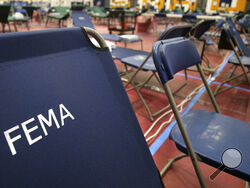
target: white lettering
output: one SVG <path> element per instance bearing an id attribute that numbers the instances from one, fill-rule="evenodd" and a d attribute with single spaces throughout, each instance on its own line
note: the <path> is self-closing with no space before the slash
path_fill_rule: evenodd
<path id="1" fill-rule="evenodd" d="M 48 110 L 48 114 L 49 120 L 48 120 L 41 114 L 40 113 L 37 117 L 40 123 L 42 128 L 45 135 L 46 136 L 48 135 L 47 131 L 45 127 L 44 123 L 48 125 L 50 127 L 51 127 L 53 122 L 52 121 L 52 117 L 55 123 L 57 128 L 58 128 L 59 130 L 60 126 L 56 117 L 54 113 L 53 109 L 49 109 L 51 110 Z"/>
<path id="2" fill-rule="evenodd" d="M 75 118 L 73 116 L 67 109 L 63 104 L 61 104 L 59 105 L 60 113 L 61 121 L 61 125 L 64 126 L 64 119 L 67 119 L 65 118 L 70 117 L 73 121 Z M 63 109 L 66 113 L 66 115 L 63 115 Z"/>
<path id="3" fill-rule="evenodd" d="M 34 121 L 36 119 L 32 118 L 26 121 L 21 124 L 25 134 L 28 141 L 29 145 L 31 145 L 40 140 L 41 138 L 42 140 L 42 136 L 41 135 L 37 137 L 34 139 L 31 138 L 30 133 L 36 130 L 37 128 L 38 130 L 38 126 L 36 125 L 33 127 L 29 129 L 27 128 L 27 124 L 28 124 Z"/>
<path id="4" fill-rule="evenodd" d="M 16 150 L 13 143 L 22 137 L 21 136 L 20 134 L 16 136 L 13 138 L 10 137 L 10 133 L 18 129 L 19 129 L 19 125 L 14 126 L 16 127 L 12 127 L 12 128 L 5 131 L 4 130 L 4 134 L 8 144 L 11 151 L 12 155 L 15 155 L 16 154 Z"/>

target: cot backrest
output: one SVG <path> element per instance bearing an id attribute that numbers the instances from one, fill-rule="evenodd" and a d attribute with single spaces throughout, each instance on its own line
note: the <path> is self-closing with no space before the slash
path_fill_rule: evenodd
<path id="1" fill-rule="evenodd" d="M 99 39 L 104 47 L 100 48 L 95 47 L 90 41 L 85 30 L 80 28 L 69 28 L 63 29 L 6 34 L 0 36 L 0 96 L 1 100 L 0 111 L 0 187 L 108 187 L 162 187 L 161 181 L 150 153 L 111 56 L 103 40 Z"/>

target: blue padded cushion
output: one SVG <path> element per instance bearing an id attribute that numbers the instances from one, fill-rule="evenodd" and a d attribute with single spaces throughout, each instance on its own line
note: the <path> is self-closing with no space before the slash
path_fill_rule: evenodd
<path id="1" fill-rule="evenodd" d="M 160 41 L 154 44 L 153 50 L 153 54 L 154 62 L 162 82 L 164 84 L 168 81 L 172 79 L 173 79 L 175 73 L 176 73 L 191 66 L 201 63 L 201 59 L 193 42 L 187 39 L 181 38 L 174 38 L 176 39 L 171 39 Z"/>
<path id="2" fill-rule="evenodd" d="M 201 159 L 201 161 L 206 163 L 217 168 L 222 164 L 221 156 L 226 149 L 231 148 L 235 148 L 239 150 L 242 154 L 243 160 L 241 164 L 237 169 L 231 170 L 226 168 L 224 171 L 234 175 L 245 180 L 250 180 L 250 152 L 249 148 L 250 142 L 249 136 L 250 130 L 250 124 L 224 115 L 209 111 L 199 110 L 191 111 L 182 118 L 183 122 L 188 134 L 192 145 L 194 150 L 198 155 Z M 187 153 L 186 147 L 184 141 L 177 125 L 171 130 L 171 139 L 175 142 L 177 146 L 182 152 Z"/>
<path id="3" fill-rule="evenodd" d="M 100 188 L 105 187 L 136 187 L 163 187 L 160 177 L 149 150 L 112 58 L 108 49 L 98 49 L 91 44 L 85 33 L 79 28 L 63 29 L 6 34 L 0 36 L 0 96 L 1 100 L 0 111 L 0 187 L 21 187 L 32 188 L 59 187 L 63 188 L 76 187 Z M 48 134 L 46 135 L 38 118 L 39 113 L 49 121 L 48 114 L 50 109 L 53 111 L 60 127 L 58 129 L 53 117 L 51 126 L 44 124 Z M 18 125 L 17 129 L 9 132 L 11 139 L 22 136 L 12 143 L 17 153 L 13 156 L 3 133 Z M 32 130 L 29 134 L 32 140 L 41 138 L 30 146 L 24 132 L 23 125 L 28 119 L 30 123 L 26 125 L 27 129 Z M 60 112 L 59 104 L 64 105 L 74 118 L 65 116 L 63 127 Z M 67 114 L 64 109 L 63 114 Z"/>
<path id="4" fill-rule="evenodd" d="M 79 27 L 88 27 L 94 29 L 94 26 L 88 14 L 84 11 L 72 11 L 71 18 L 72 16 L 74 26 Z"/>

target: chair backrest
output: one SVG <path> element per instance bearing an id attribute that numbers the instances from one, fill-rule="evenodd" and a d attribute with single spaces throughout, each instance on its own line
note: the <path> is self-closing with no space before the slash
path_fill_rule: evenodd
<path id="1" fill-rule="evenodd" d="M 193 24 L 187 24 L 183 25 L 177 25 L 169 27 L 163 31 L 158 39 L 159 40 L 174 38 L 179 37 L 184 37 L 188 35 L 193 26 Z"/>
<path id="2" fill-rule="evenodd" d="M 163 84 L 172 79 L 173 79 L 174 75 L 174 74 L 191 66 L 201 63 L 201 59 L 193 42 L 187 39 L 180 37 L 179 38 L 175 38 L 156 42 L 153 47 L 153 51 L 152 51 L 154 62 L 158 72 Z M 164 48 L 164 52 L 160 50 Z M 160 49 L 161 46 L 164 46 L 161 49 Z"/>
<path id="3" fill-rule="evenodd" d="M 10 10 L 11 6 L 9 5 L 0 5 L 0 22 L 7 23 L 8 21 L 8 17 Z"/>
<path id="4" fill-rule="evenodd" d="M 195 25 L 192 31 L 191 30 L 191 35 L 198 39 L 201 37 L 202 37 L 203 34 L 210 29 L 210 28 L 215 22 L 215 20 L 203 20 L 201 21 Z"/>
<path id="5" fill-rule="evenodd" d="M 95 29 L 93 24 L 89 16 L 86 11 L 72 11 L 71 18 L 72 16 L 74 26 L 79 27 L 88 27 L 94 29 Z"/>
<path id="6" fill-rule="evenodd" d="M 33 6 L 23 6 L 22 8 L 26 10 L 29 17 L 32 18 L 33 17 L 33 13 L 35 9 L 36 11 L 37 7 Z"/>
<path id="7" fill-rule="evenodd" d="M 240 55 L 244 55 L 250 57 L 250 52 L 244 43 L 236 27 L 231 18 L 227 17 L 226 20 L 227 24 L 224 24 L 223 26 L 224 30 L 227 35 L 227 37 L 231 38 L 236 46 L 240 49 L 243 54 Z"/>
<path id="8" fill-rule="evenodd" d="M 218 47 L 221 49 L 228 49 L 233 50 L 233 48 L 238 47 L 241 56 L 246 56 L 250 57 L 250 52 L 244 43 L 239 33 L 235 27 L 232 23 L 228 22 L 223 25 L 223 29 L 221 35 Z M 233 45 L 233 47 L 231 43 L 230 44 L 230 40 L 232 41 Z"/>
<path id="9" fill-rule="evenodd" d="M 187 20 L 192 19 L 196 19 L 196 15 L 188 14 L 183 14 L 182 19 L 186 19 Z"/>
<path id="10" fill-rule="evenodd" d="M 0 187 L 85 187 L 163 187 L 160 177 L 142 133 L 114 63 L 107 47 L 97 48 L 90 42 L 85 29 L 76 28 L 13 33 L 0 35 L 0 96 L 1 100 L 0 111 Z M 97 33 L 92 30 L 96 38 L 104 44 L 103 39 L 96 37 Z"/>

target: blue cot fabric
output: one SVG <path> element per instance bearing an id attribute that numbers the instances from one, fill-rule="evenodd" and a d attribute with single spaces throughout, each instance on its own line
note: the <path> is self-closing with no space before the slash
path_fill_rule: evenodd
<path id="1" fill-rule="evenodd" d="M 118 60 L 122 60 L 120 59 L 136 55 L 141 55 L 146 56 L 150 53 L 143 51 L 137 50 L 126 48 L 121 47 L 117 47 L 111 50 L 113 51 L 111 53 L 112 57 Z"/>
<path id="2" fill-rule="evenodd" d="M 84 11 L 72 11 L 71 18 L 72 16 L 73 24 L 77 27 L 88 27 L 94 29 L 95 29 L 93 24 L 88 14 Z"/>
<path id="3" fill-rule="evenodd" d="M 1 100 L 0 111 L 0 187 L 25 187 L 29 188 L 60 187 L 86 187 L 90 188 L 107 187 L 163 187 L 161 180 L 140 128 L 109 51 L 105 49 L 98 49 L 91 45 L 84 31 L 78 28 L 52 30 L 18 33 L 12 33 L 0 36 L 0 96 Z M 16 152 L 13 156 L 6 138 L 6 130 L 11 139 L 18 138 L 13 143 Z M 44 127 L 47 131 L 47 136 L 39 120 L 41 114 L 48 122 L 44 121 Z M 40 139 L 29 145 L 27 134 L 31 140 Z M 65 107 L 61 115 L 61 105 Z M 55 119 L 58 119 L 59 129 L 57 125 Z M 48 126 L 50 119 L 52 124 Z"/>
<path id="4" fill-rule="evenodd" d="M 137 55 L 128 57 L 122 59 L 122 63 L 126 64 L 130 66 L 135 67 L 137 68 L 141 66 L 142 62 L 146 59 L 147 56 L 145 55 Z M 151 56 L 144 65 L 143 64 L 142 70 L 147 71 L 151 71 L 156 72 L 156 69 L 154 64 L 153 59 Z"/>
<path id="5" fill-rule="evenodd" d="M 224 171 L 236 176 L 249 182 L 250 176 L 250 156 L 249 143 L 250 145 L 249 136 L 249 129 L 250 124 L 236 119 L 213 112 L 201 110 L 193 110 L 187 114 L 182 118 L 191 142 L 196 153 L 200 157 L 202 161 L 208 164 L 217 168 L 222 164 L 221 157 L 224 151 L 230 148 L 235 148 L 239 150 L 242 154 L 242 161 L 241 165 L 237 168 L 233 169 L 229 169 L 225 168 Z M 183 139 L 177 125 L 172 130 L 171 135 L 171 139 L 174 140 L 177 146 L 182 152 L 187 153 L 186 147 Z"/>

